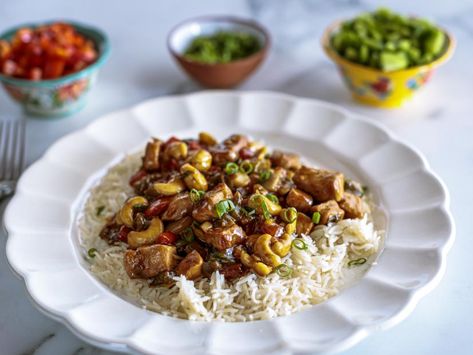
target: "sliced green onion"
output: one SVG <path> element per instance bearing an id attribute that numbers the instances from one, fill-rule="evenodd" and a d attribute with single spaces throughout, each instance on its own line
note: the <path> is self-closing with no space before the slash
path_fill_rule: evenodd
<path id="1" fill-rule="evenodd" d="M 297 238 L 293 240 L 292 245 L 295 248 L 301 250 L 307 250 L 308 248 L 308 244 L 307 246 L 306 242 L 302 239 Z"/>
<path id="2" fill-rule="evenodd" d="M 235 205 L 232 200 L 226 199 L 228 200 L 223 200 L 217 203 L 216 208 L 216 210 L 218 218 L 220 218 L 227 213 L 232 211 L 235 210 Z"/>
<path id="3" fill-rule="evenodd" d="M 217 260 L 223 263 L 227 263 L 226 264 L 234 262 L 234 258 L 230 255 L 226 254 L 223 252 L 215 252 L 210 255 L 210 259 Z"/>
<path id="4" fill-rule="evenodd" d="M 271 218 L 271 215 L 265 201 L 265 196 L 259 194 L 255 194 L 251 196 L 250 201 L 257 204 L 261 207 L 261 210 L 263 215 L 266 220 Z"/>
<path id="5" fill-rule="evenodd" d="M 97 253 L 97 249 L 95 248 L 90 248 L 87 253 L 90 258 L 94 258 L 96 253 Z"/>
<path id="6" fill-rule="evenodd" d="M 241 209 L 246 216 L 250 216 L 254 215 L 256 211 L 252 208 L 248 206 L 246 206 Z"/>
<path id="7" fill-rule="evenodd" d="M 193 203 L 197 203 L 202 198 L 205 193 L 204 191 L 193 188 L 189 193 L 189 196 L 191 200 Z"/>
<path id="8" fill-rule="evenodd" d="M 368 192 L 368 190 L 369 190 L 367 186 L 363 185 L 365 186 L 362 186 L 362 188 L 361 197 L 365 196 Z"/>
<path id="9" fill-rule="evenodd" d="M 102 215 L 103 211 L 105 210 L 105 206 L 101 205 L 103 206 L 98 206 L 96 210 L 96 216 L 98 216 Z"/>
<path id="10" fill-rule="evenodd" d="M 275 272 L 281 277 L 286 278 L 290 277 L 292 275 L 293 269 L 287 265 L 285 264 L 280 264 L 275 268 Z"/>
<path id="11" fill-rule="evenodd" d="M 282 211 L 281 217 L 285 223 L 293 223 L 297 218 L 297 211 L 294 207 L 290 207 L 288 208 L 287 208 Z"/>
<path id="12" fill-rule="evenodd" d="M 367 261 L 367 259 L 365 258 L 358 258 L 360 259 L 351 260 L 348 262 L 348 266 L 357 266 L 365 264 Z"/>
<path id="13" fill-rule="evenodd" d="M 233 162 L 228 162 L 226 165 L 224 170 L 227 175 L 231 175 L 236 174 L 239 170 L 239 168 L 237 164 Z"/>
<path id="14" fill-rule="evenodd" d="M 271 215 L 267 206 L 264 200 L 261 200 L 261 205 L 263 213 L 264 218 L 267 220 L 271 218 Z"/>
<path id="15" fill-rule="evenodd" d="M 187 227 L 181 234 L 181 236 L 184 241 L 188 243 L 191 243 L 194 239 L 194 235 L 193 231 L 191 227 Z"/>
<path id="16" fill-rule="evenodd" d="M 318 224 L 320 222 L 321 216 L 320 212 L 314 212 L 312 216 L 312 221 L 314 224 Z"/>
<path id="17" fill-rule="evenodd" d="M 262 183 L 263 183 L 270 179 L 272 172 L 270 170 L 266 169 L 264 170 L 262 170 L 259 174 L 259 182 Z"/>
<path id="18" fill-rule="evenodd" d="M 240 171 L 244 173 L 249 174 L 252 172 L 253 172 L 254 168 L 253 164 L 249 161 L 248 160 L 244 160 L 240 165 Z"/>
<path id="19" fill-rule="evenodd" d="M 279 200 L 276 195 L 272 194 L 266 194 L 266 196 L 270 201 L 274 203 L 279 204 Z"/>
<path id="20" fill-rule="evenodd" d="M 175 245 L 178 249 L 180 249 L 188 245 L 190 243 L 188 243 L 184 240 L 183 239 L 179 239 L 179 241 L 178 239 Z"/>

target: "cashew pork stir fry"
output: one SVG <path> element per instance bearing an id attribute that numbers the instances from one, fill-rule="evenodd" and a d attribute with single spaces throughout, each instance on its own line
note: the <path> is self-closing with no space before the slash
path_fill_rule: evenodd
<path id="1" fill-rule="evenodd" d="M 284 265 L 282 260 L 289 253 L 295 234 L 309 234 L 315 226 L 335 223 L 344 218 L 362 218 L 369 210 L 363 198 L 364 191 L 360 184 L 344 178 L 342 173 L 303 166 L 297 155 L 280 151 L 268 152 L 267 147 L 242 135 L 233 135 L 220 143 L 208 133 L 200 133 L 198 139 L 180 139 L 173 137 L 165 142 L 153 138 L 147 145 L 141 168 L 129 181 L 136 195 L 129 198 L 120 210 L 101 231 L 100 236 L 110 244 L 126 243 L 127 249 L 124 259 L 125 268 L 130 278 L 148 278 L 151 285 L 172 286 L 174 275 L 182 275 L 191 280 L 210 276 L 217 269 L 229 282 L 251 272 L 264 277 Z"/>

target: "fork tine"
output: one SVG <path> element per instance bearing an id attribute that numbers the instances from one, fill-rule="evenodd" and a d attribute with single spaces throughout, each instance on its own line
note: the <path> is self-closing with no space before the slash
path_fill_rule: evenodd
<path id="1" fill-rule="evenodd" d="M 6 180 L 8 177 L 8 161 L 10 134 L 10 128 L 9 121 L 2 121 L 1 129 L 0 146 L 0 180 Z"/>
<path id="2" fill-rule="evenodd" d="M 15 134 L 16 136 L 15 127 L 15 123 L 11 121 L 8 121 L 8 125 L 9 129 L 7 133 L 9 137 L 8 142 L 8 152 L 6 162 L 5 178 L 8 180 L 12 180 L 12 176 L 14 164 L 14 143 L 16 139 Z"/>
<path id="3" fill-rule="evenodd" d="M 13 159 L 12 180 L 17 180 L 22 172 L 24 164 L 25 138 L 25 124 L 24 120 L 16 121 L 16 133 L 14 137 L 16 138 L 14 142 L 13 151 Z"/>
<path id="4" fill-rule="evenodd" d="M 13 181 L 18 178 L 22 171 L 24 160 L 24 131 L 24 120 L 18 121 L 5 120 L 0 122 L 0 180 Z"/>

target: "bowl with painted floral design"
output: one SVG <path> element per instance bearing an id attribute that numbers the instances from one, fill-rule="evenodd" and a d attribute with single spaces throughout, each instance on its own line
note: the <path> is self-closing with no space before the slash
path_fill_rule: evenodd
<path id="1" fill-rule="evenodd" d="M 88 40 L 92 41 L 97 54 L 96 59 L 91 63 L 82 69 L 53 79 L 34 80 L 7 75 L 0 71 L 0 81 L 10 97 L 21 105 L 26 113 L 32 115 L 46 117 L 50 117 L 67 116 L 80 110 L 85 106 L 87 97 L 90 90 L 96 83 L 100 67 L 105 63 L 109 55 L 110 48 L 108 38 L 101 30 L 87 25 L 81 24 L 75 22 L 67 21 L 67 24 L 72 26 L 74 30 Z M 19 30 L 26 28 L 34 29 L 43 26 L 55 23 L 55 21 L 38 24 L 24 24 L 10 29 L 0 35 L 0 40 L 10 41 Z"/>
<path id="2" fill-rule="evenodd" d="M 425 85 L 430 79 L 435 69 L 450 59 L 453 54 L 455 47 L 455 39 L 447 31 L 443 30 L 447 38 L 447 45 L 442 55 L 433 61 L 426 64 L 388 72 L 375 68 L 350 61 L 342 56 L 333 48 L 330 40 L 332 36 L 339 28 L 343 21 L 337 21 L 328 27 L 325 31 L 322 38 L 322 45 L 327 55 L 337 66 L 341 75 L 353 98 L 358 102 L 380 108 L 394 108 L 402 106 L 405 102 L 411 99 L 417 91 Z"/>

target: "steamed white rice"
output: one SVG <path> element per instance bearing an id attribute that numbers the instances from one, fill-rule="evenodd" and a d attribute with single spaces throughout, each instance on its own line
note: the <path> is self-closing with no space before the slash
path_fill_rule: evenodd
<path id="1" fill-rule="evenodd" d="M 124 202 L 133 193 L 128 184 L 129 177 L 140 167 L 140 154 L 128 157 L 112 168 L 92 190 L 85 204 L 83 212 L 79 220 L 80 236 L 85 255 L 90 247 L 98 250 L 94 258 L 88 258 L 91 272 L 104 283 L 120 295 L 148 309 L 164 314 L 186 319 L 201 320 L 247 321 L 265 319 L 290 314 L 321 302 L 335 295 L 343 286 L 343 273 L 349 259 L 372 256 L 378 251 L 381 237 L 366 216 L 361 220 L 344 220 L 330 227 L 320 226 L 309 236 L 301 236 L 308 246 L 308 250 L 292 249 L 284 262 L 294 269 L 290 278 L 282 278 L 275 273 L 265 277 L 259 277 L 254 274 L 250 274 L 233 283 L 226 282 L 223 276 L 216 271 L 210 279 L 191 281 L 182 276 L 176 278 L 176 283 L 172 288 L 150 287 L 146 280 L 129 279 L 124 267 L 123 258 L 126 246 L 110 246 L 99 237 L 99 233 L 109 217 L 119 210 Z M 98 217 L 97 208 L 105 207 Z"/>

